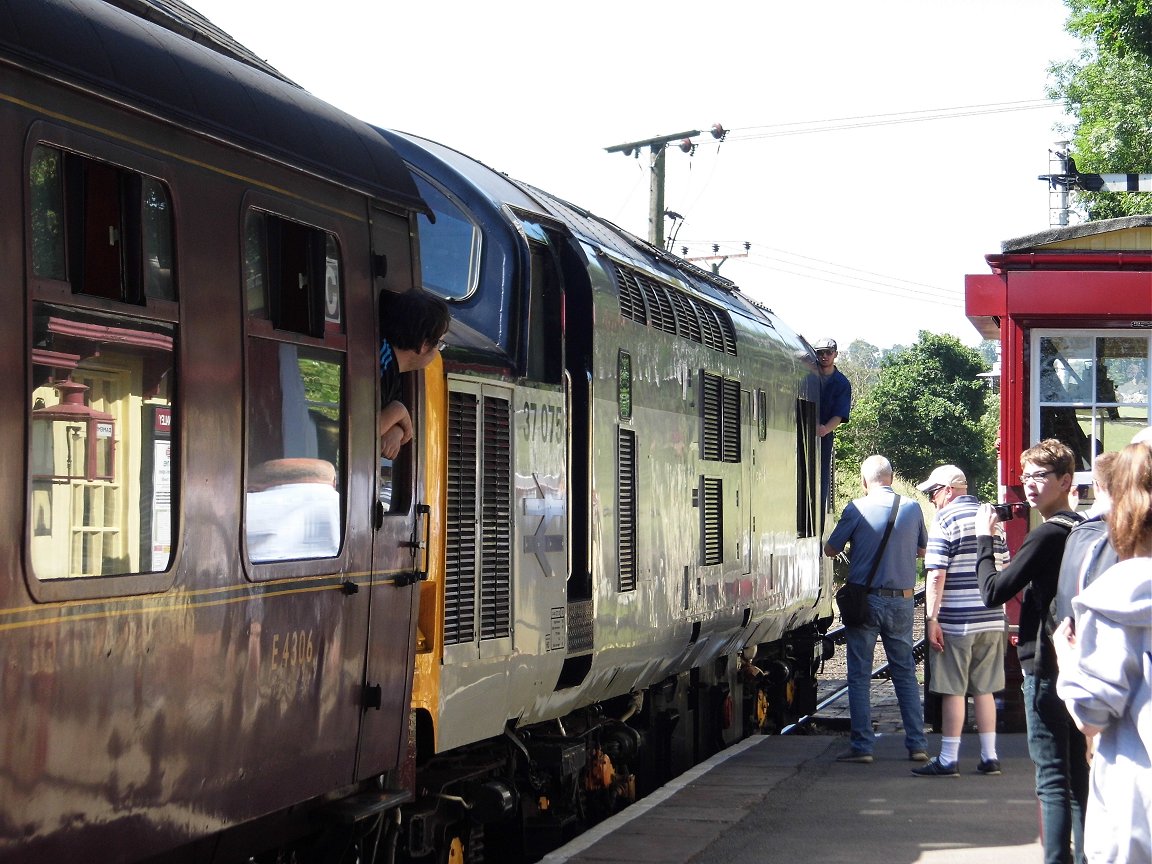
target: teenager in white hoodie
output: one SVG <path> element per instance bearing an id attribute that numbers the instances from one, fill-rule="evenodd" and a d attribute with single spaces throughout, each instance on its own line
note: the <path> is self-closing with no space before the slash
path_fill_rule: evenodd
<path id="1" fill-rule="evenodd" d="M 1066 618 L 1053 636 L 1060 667 L 1057 690 L 1080 729 L 1088 736 L 1099 735 L 1091 768 L 1091 792 L 1085 824 L 1085 850 L 1089 863 L 1129 864 L 1152 861 L 1152 630 L 1152 446 L 1134 442 L 1116 460 L 1113 477 L 1113 509 L 1108 526 L 1119 561 L 1073 599 L 1077 624 Z"/>

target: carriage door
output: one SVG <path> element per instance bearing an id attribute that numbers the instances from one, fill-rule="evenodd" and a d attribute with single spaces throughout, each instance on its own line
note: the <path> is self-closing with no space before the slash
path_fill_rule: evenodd
<path id="1" fill-rule="evenodd" d="M 753 435 L 754 425 L 757 421 L 757 413 L 754 409 L 752 391 L 741 388 L 741 423 L 740 432 L 742 440 L 741 463 L 741 479 L 739 497 L 739 505 L 741 509 L 740 524 L 740 543 L 741 573 L 746 575 L 751 572 L 751 547 L 753 542 L 755 518 L 753 508 L 755 498 L 753 494 L 752 473 L 755 454 Z"/>
<path id="2" fill-rule="evenodd" d="M 366 468 L 375 474 L 375 500 L 365 504 L 374 507 L 371 585 L 367 588 L 369 605 L 361 735 L 357 766 L 357 778 L 369 777 L 396 766 L 407 745 L 409 706 L 412 688 L 414 631 L 418 598 L 417 569 L 425 566 L 425 557 L 414 555 L 419 508 L 423 500 L 421 458 L 423 436 L 422 383 L 420 372 L 404 375 L 403 398 L 413 420 L 415 436 L 393 462 L 379 458 L 375 416 L 379 408 L 378 323 L 373 321 L 359 328 L 362 335 L 372 334 L 372 364 L 368 372 L 376 383 L 366 390 L 376 394 L 370 429 L 365 429 L 366 448 L 359 451 Z M 371 227 L 374 294 L 378 305 L 380 291 L 409 291 L 415 283 L 411 239 L 417 232 L 406 216 L 374 208 Z"/>

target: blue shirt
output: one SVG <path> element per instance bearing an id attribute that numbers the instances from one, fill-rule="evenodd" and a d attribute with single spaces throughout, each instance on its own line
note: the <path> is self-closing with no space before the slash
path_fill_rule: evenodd
<path id="1" fill-rule="evenodd" d="M 849 503 L 845 509 L 826 544 L 834 550 L 843 550 L 846 544 L 851 543 L 849 581 L 861 584 L 865 583 L 884 534 L 895 494 L 891 487 L 885 486 Z M 902 498 L 896 519 L 871 587 L 899 590 L 913 588 L 916 582 L 918 552 L 927 545 L 927 535 L 920 506 L 913 500 Z"/>
<path id="2" fill-rule="evenodd" d="M 380 351 L 381 407 L 385 407 L 392 402 L 400 399 L 401 391 L 400 373 L 397 360 L 392 347 L 388 341 L 382 339 Z"/>
<path id="3" fill-rule="evenodd" d="M 844 423 L 848 422 L 851 405 L 852 387 L 846 376 L 838 370 L 834 368 L 830 376 L 820 376 L 820 423 L 825 425 L 832 417 L 839 416 Z"/>
<path id="4" fill-rule="evenodd" d="M 1002 607 L 988 608 L 983 601 L 976 573 L 976 565 L 978 545 L 975 532 L 975 519 L 979 501 L 972 495 L 962 495 L 939 510 L 930 530 L 924 569 L 945 571 L 945 579 L 938 619 L 942 630 L 947 635 L 961 636 L 972 633 L 1001 631 L 1004 627 L 1004 613 Z M 1008 553 L 1003 539 L 998 533 L 992 540 L 997 569 L 1002 569 L 1008 562 Z"/>

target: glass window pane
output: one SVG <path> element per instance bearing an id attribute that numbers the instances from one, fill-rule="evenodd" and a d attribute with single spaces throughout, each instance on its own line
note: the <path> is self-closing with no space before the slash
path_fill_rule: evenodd
<path id="1" fill-rule="evenodd" d="M 164 571 L 172 558 L 172 435 L 174 406 L 171 401 L 175 329 L 166 325 L 36 304 L 33 324 L 30 463 L 30 549 L 34 575 L 43 580 Z"/>
<path id="2" fill-rule="evenodd" d="M 431 222 L 423 213 L 419 217 L 419 230 L 421 241 L 421 276 L 424 287 L 447 299 L 463 299 L 474 290 L 478 278 L 480 253 L 480 232 L 463 211 L 439 189 L 417 174 L 415 178 L 420 192 L 435 214 L 435 222 Z"/>
<path id="3" fill-rule="evenodd" d="M 142 239 L 144 264 L 145 293 L 147 297 L 166 300 L 177 300 L 174 277 L 173 252 L 172 207 L 166 187 L 160 182 L 150 178 L 144 178 L 142 186 Z"/>
<path id="4" fill-rule="evenodd" d="M 65 253 L 65 232 L 62 184 L 62 162 L 60 150 L 37 145 L 33 150 L 30 170 L 31 208 L 31 226 L 33 271 L 37 276 L 58 280 L 66 280 Z"/>
<path id="5" fill-rule="evenodd" d="M 1089 336 L 1045 336 L 1040 338 L 1039 355 L 1039 396 L 1041 403 L 1084 403 L 1092 401 L 1093 380 L 1090 374 L 1095 356 L 1093 338 Z"/>
<path id="6" fill-rule="evenodd" d="M 337 352 L 255 338 L 249 342 L 248 475 L 246 502 L 246 533 L 249 559 L 255 562 L 331 557 L 338 554 L 341 543 L 342 492 L 340 488 L 343 432 L 343 357 Z"/>
<path id="7" fill-rule="evenodd" d="M 244 278 L 247 311 L 250 316 L 267 318 L 267 303 L 265 274 L 267 269 L 267 247 L 265 214 L 255 211 L 249 211 L 245 218 Z"/>
<path id="8" fill-rule="evenodd" d="M 1098 401 L 1129 405 L 1148 406 L 1149 339 L 1142 337 L 1102 337 L 1097 340 L 1098 364 L 1099 370 Z"/>

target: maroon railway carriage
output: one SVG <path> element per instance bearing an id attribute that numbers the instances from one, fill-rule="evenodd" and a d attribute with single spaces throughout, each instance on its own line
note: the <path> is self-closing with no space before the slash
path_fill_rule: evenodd
<path id="1" fill-rule="evenodd" d="M 0 477 L 0 862 L 12 862 L 238 860 L 304 828 L 360 831 L 355 817 L 387 806 L 407 749 L 416 594 L 410 583 L 421 471 L 398 464 L 391 496 L 377 503 L 378 291 L 410 288 L 416 268 L 416 213 L 425 207 L 406 168 L 380 134 L 286 82 L 126 10 L 164 18 L 162 9 L 127 0 L 0 0 L 0 352 Z M 364 808 L 332 807 L 338 799 Z"/>

